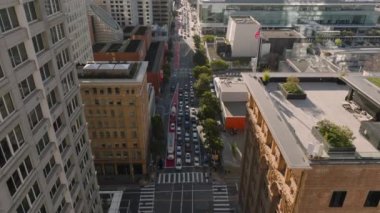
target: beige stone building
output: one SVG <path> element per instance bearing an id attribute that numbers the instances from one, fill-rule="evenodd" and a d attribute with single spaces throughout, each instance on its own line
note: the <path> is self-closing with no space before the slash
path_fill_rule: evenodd
<path id="1" fill-rule="evenodd" d="M 87 63 L 79 72 L 79 76 L 81 92 L 85 106 L 85 115 L 88 122 L 89 135 L 95 157 L 95 165 L 98 175 L 121 175 L 146 174 L 148 140 L 149 138 L 150 114 L 154 96 L 153 89 L 148 88 L 146 70 L 149 62 L 98 62 Z"/>
<path id="2" fill-rule="evenodd" d="M 380 96 L 377 87 L 361 76 L 349 76 L 343 78 L 343 85 L 336 74 L 299 73 L 300 84 L 307 96 L 305 100 L 287 100 L 278 86 L 278 82 L 293 74 L 283 73 L 275 73 L 271 78 L 272 83 L 263 86 L 258 80 L 261 76 L 250 74 L 243 74 L 243 78 L 247 85 L 250 94 L 247 105 L 246 142 L 243 156 L 239 200 L 241 211 L 245 213 L 274 212 L 324 213 L 335 212 L 356 213 L 379 212 L 380 188 L 380 153 L 378 149 L 379 145 Z M 355 146 L 340 148 L 328 147 L 314 131 L 317 121 L 327 119 L 339 125 L 345 125 L 352 131 L 355 138 L 352 143 Z"/>

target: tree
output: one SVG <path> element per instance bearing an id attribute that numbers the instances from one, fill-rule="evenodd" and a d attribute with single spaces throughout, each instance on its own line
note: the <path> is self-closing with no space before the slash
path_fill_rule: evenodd
<path id="1" fill-rule="evenodd" d="M 163 65 L 163 78 L 164 82 L 168 82 L 171 74 L 171 69 L 170 64 L 167 63 Z"/>
<path id="2" fill-rule="evenodd" d="M 197 49 L 199 49 L 201 44 L 201 39 L 199 35 L 194 35 L 193 38 L 194 44 Z"/>
<path id="3" fill-rule="evenodd" d="M 209 119 L 204 120 L 202 124 L 203 126 L 203 131 L 205 135 L 205 142 L 208 147 L 212 153 L 218 153 L 218 154 L 222 151 L 224 146 L 222 141 L 220 137 L 220 133 L 217 121 L 213 119 L 207 118 Z"/>
<path id="4" fill-rule="evenodd" d="M 164 138 L 164 131 L 162 119 L 160 115 L 156 115 L 152 117 L 151 120 L 152 131 L 154 139 L 159 140 L 163 140 Z"/>
<path id="5" fill-rule="evenodd" d="M 270 78 L 270 70 L 271 69 L 268 68 L 264 69 L 264 70 L 263 74 L 262 79 L 264 83 L 265 84 L 269 82 Z"/>
<path id="6" fill-rule="evenodd" d="M 209 85 L 211 81 L 211 76 L 204 73 L 202 73 L 201 75 L 200 73 L 198 80 L 195 82 L 194 87 L 197 93 L 197 96 L 200 97 L 205 91 L 209 90 Z"/>
<path id="7" fill-rule="evenodd" d="M 193 56 L 193 63 L 198 66 L 202 66 L 207 64 L 208 63 L 208 59 L 206 55 L 204 50 L 202 49 L 197 49 Z"/>
<path id="8" fill-rule="evenodd" d="M 341 39 L 337 38 L 336 40 L 335 38 L 335 45 L 339 47 L 341 47 L 343 43 Z"/>
<path id="9" fill-rule="evenodd" d="M 219 70 L 225 70 L 229 68 L 229 64 L 227 63 L 223 60 L 220 59 L 218 60 L 211 61 L 210 65 L 212 70 L 214 71 Z"/>
<path id="10" fill-rule="evenodd" d="M 210 76 L 212 75 L 212 71 L 209 67 L 205 66 L 195 66 L 193 69 L 193 74 L 196 79 L 198 79 L 199 75 L 203 73 L 206 74 Z"/>
<path id="11" fill-rule="evenodd" d="M 220 113 L 221 109 L 220 107 L 220 103 L 217 97 L 210 92 L 211 91 L 207 91 L 203 93 L 200 99 L 200 105 L 204 105 L 212 109 L 214 112 L 219 113 Z"/>
<path id="12" fill-rule="evenodd" d="M 210 43 L 213 43 L 215 40 L 215 36 L 213 35 L 204 35 L 203 37 L 203 41 Z"/>

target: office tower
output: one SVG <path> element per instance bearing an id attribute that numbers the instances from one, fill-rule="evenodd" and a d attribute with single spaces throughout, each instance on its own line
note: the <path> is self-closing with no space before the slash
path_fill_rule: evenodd
<path id="1" fill-rule="evenodd" d="M 99 176 L 120 175 L 131 175 L 130 177 L 147 173 L 147 164 L 149 157 L 147 154 L 151 114 L 154 101 L 154 90 L 147 86 L 147 72 L 148 62 L 133 62 L 121 61 L 117 62 L 99 61 L 86 64 L 81 70 L 78 70 L 81 87 L 81 92 L 85 106 L 85 112 L 95 158 L 95 165 Z"/>
<path id="2" fill-rule="evenodd" d="M 153 24 L 152 4 L 151 0 L 112 0 L 95 0 L 94 3 L 102 7 L 109 12 L 115 21 L 122 27 L 127 26 L 145 25 L 149 25 Z"/>
<path id="3" fill-rule="evenodd" d="M 353 74 L 349 76 L 338 77 L 335 73 L 276 73 L 265 85 L 260 82 L 261 75 L 243 74 L 243 79 L 246 83 L 249 93 L 247 108 L 247 117 L 241 179 L 239 190 L 239 202 L 243 213 L 259 212 L 379 212 L 380 186 L 378 180 L 380 176 L 380 153 L 379 149 L 380 103 L 379 87 L 370 82 L 371 78 Z M 284 79 L 290 76 L 289 81 L 285 84 Z M 293 87 L 292 93 L 288 87 Z"/>
<path id="4" fill-rule="evenodd" d="M 169 0 L 151 0 L 152 2 L 153 24 L 163 26 L 163 25 L 167 25 L 168 28 L 170 28 L 170 24 L 172 17 L 172 5 L 173 1 Z"/>
<path id="5" fill-rule="evenodd" d="M 68 17 L 67 1 L 51 0 L 28 1 L 1 1 L 0 6 L 0 108 L 0 185 L 2 189 L 0 193 L 0 212 L 101 212 L 97 181 L 81 101 L 76 70 L 74 64 L 82 56 L 86 59 L 86 46 L 77 49 L 77 55 L 73 52 L 72 45 L 76 39 L 67 27 L 84 27 L 78 30 L 83 34 L 79 38 L 82 43 L 89 29 L 82 26 L 83 18 L 77 26 L 74 20 L 79 17 Z M 83 2 L 73 0 L 69 2 L 78 8 L 75 12 L 77 16 L 84 7 Z"/>

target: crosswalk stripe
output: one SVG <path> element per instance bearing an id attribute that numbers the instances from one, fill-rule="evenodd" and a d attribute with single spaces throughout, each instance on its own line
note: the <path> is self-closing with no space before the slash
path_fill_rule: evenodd
<path id="1" fill-rule="evenodd" d="M 192 173 L 192 179 L 194 183 L 195 181 L 195 173 Z"/>
<path id="2" fill-rule="evenodd" d="M 172 176 L 173 176 L 173 182 L 171 183 L 175 184 L 176 182 L 176 174 L 174 172 Z"/>
<path id="3" fill-rule="evenodd" d="M 188 184 L 190 181 L 190 173 L 187 173 L 187 178 L 188 182 L 187 180 Z"/>
<path id="4" fill-rule="evenodd" d="M 228 203 L 214 203 L 213 207 L 214 206 L 230 206 L 230 204 Z"/>
<path id="5" fill-rule="evenodd" d="M 159 174 L 158 183 L 161 183 L 162 175 L 163 174 Z"/>
<path id="6" fill-rule="evenodd" d="M 204 177 L 206 177 L 206 173 L 202 172 L 183 172 L 179 173 L 160 173 L 158 176 L 157 184 L 167 184 L 186 183 L 208 183 L 209 179 Z M 213 192 L 216 192 L 225 190 L 227 189 L 221 189 L 213 187 Z M 141 190 L 144 191 L 148 192 L 152 190 L 154 190 L 154 188 L 145 188 Z"/>

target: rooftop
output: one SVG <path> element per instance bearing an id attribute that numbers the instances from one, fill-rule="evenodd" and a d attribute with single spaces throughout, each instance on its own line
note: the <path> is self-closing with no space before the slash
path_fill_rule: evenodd
<path id="1" fill-rule="evenodd" d="M 262 30 L 261 33 L 261 37 L 265 39 L 278 38 L 305 38 L 303 35 L 294 30 Z"/>
<path id="2" fill-rule="evenodd" d="M 149 63 L 147 70 L 147 71 L 151 72 L 152 71 L 159 71 L 159 65 L 161 64 L 160 60 L 163 58 L 161 57 L 164 52 L 164 43 L 162 42 L 158 42 L 158 41 L 156 42 L 152 42 L 147 52 L 145 59 L 145 61 L 148 61 Z"/>
<path id="3" fill-rule="evenodd" d="M 231 19 L 238 24 L 259 24 L 257 25 L 261 24 L 255 20 L 252 16 L 231 16 Z"/>
<path id="4" fill-rule="evenodd" d="M 247 102 L 223 102 L 223 106 L 224 114 L 228 117 L 245 117 L 246 115 L 246 106 Z"/>
<path id="5" fill-rule="evenodd" d="M 294 165 L 302 165 L 302 160 L 304 155 L 309 155 L 309 147 L 323 147 L 323 143 L 313 135 L 311 130 L 319 120 L 327 119 L 341 126 L 346 126 L 354 133 L 355 139 L 352 141 L 356 148 L 356 153 L 353 155 L 339 155 L 326 153 L 324 150 L 318 157 L 325 159 L 335 160 L 340 159 L 380 159 L 380 151 L 368 140 L 359 132 L 362 123 L 372 123 L 374 127 L 376 123 L 368 112 L 364 112 L 356 103 L 344 100 L 352 88 L 372 98 L 369 100 L 376 101 L 380 101 L 380 93 L 374 93 L 373 86 L 365 82 L 365 78 L 355 75 L 350 76 L 343 79 L 347 84 L 337 84 L 333 75 L 326 75 L 323 73 L 315 73 L 312 75 L 303 75 L 307 73 L 296 73 L 301 77 L 305 77 L 305 82 L 301 81 L 300 85 L 307 95 L 307 99 L 297 100 L 287 100 L 278 87 L 278 81 L 281 81 L 281 74 L 284 80 L 288 73 L 276 73 L 277 79 L 270 79 L 275 82 L 269 84 L 264 87 L 255 79 L 253 74 L 242 74 L 252 95 L 256 101 L 276 141 L 279 145 L 282 153 L 286 156 L 288 162 Z M 344 107 L 350 104 L 350 110 Z M 380 109 L 380 102 L 378 102 L 378 106 Z"/>
<path id="6" fill-rule="evenodd" d="M 133 26 L 125 26 L 123 30 L 124 33 L 132 33 L 132 31 L 136 28 Z"/>
<path id="7" fill-rule="evenodd" d="M 286 5 L 291 4 L 293 5 L 306 4 L 314 5 L 319 4 L 337 4 L 335 3 L 346 4 L 365 3 L 375 5 L 375 4 L 379 4 L 380 2 L 379 0 L 315 0 L 311 1 L 307 0 L 199 0 L 200 3 L 204 3 L 213 4 L 218 3 L 227 4 L 225 3 L 232 4 L 237 4 L 241 3 L 250 4 L 264 4 L 277 3 Z"/>
<path id="8" fill-rule="evenodd" d="M 144 35 L 146 32 L 148 28 L 149 27 L 144 26 L 140 26 L 135 33 L 137 35 Z"/>
<path id="9" fill-rule="evenodd" d="M 121 79 L 124 81 L 127 80 L 131 81 L 142 82 L 144 76 L 146 71 L 147 62 L 136 62 L 122 61 L 118 62 L 104 61 L 95 61 L 93 62 L 89 62 L 79 69 L 78 70 L 78 78 L 82 81 L 86 81 L 91 79 L 91 82 L 98 81 L 100 82 L 103 81 Z"/>
<path id="10" fill-rule="evenodd" d="M 221 90 L 221 92 L 248 92 L 247 88 L 242 78 L 224 78 L 216 77 L 215 80 L 216 81 Z"/>
<path id="11" fill-rule="evenodd" d="M 93 51 L 94 53 L 117 52 L 136 52 L 140 46 L 143 42 L 140 40 L 131 40 L 127 39 L 120 43 L 95 43 L 93 46 Z"/>

